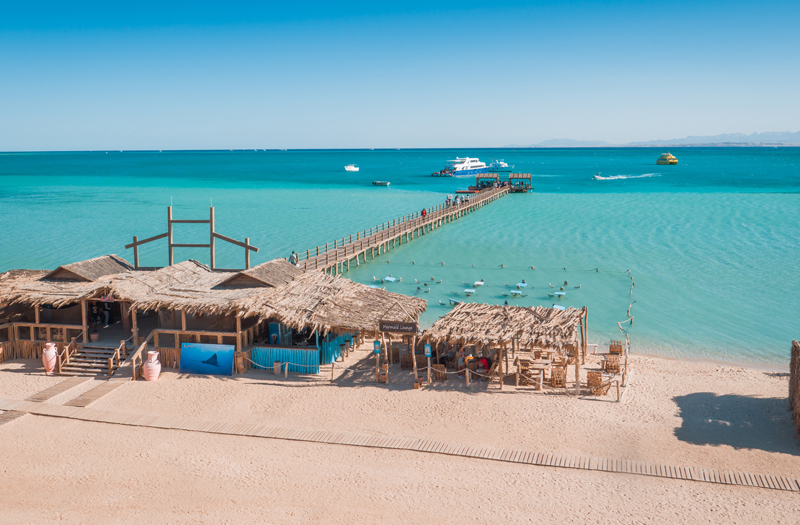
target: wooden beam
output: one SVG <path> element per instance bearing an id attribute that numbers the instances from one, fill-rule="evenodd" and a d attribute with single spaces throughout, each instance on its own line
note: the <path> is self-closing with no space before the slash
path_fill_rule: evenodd
<path id="1" fill-rule="evenodd" d="M 184 332 L 187 330 L 186 315 L 185 309 L 181 309 L 181 328 Z"/>
<path id="2" fill-rule="evenodd" d="M 172 210 L 172 206 L 168 206 L 168 211 L 168 263 L 170 267 L 174 264 L 173 249 L 173 231 Z"/>
<path id="3" fill-rule="evenodd" d="M 213 271 L 215 268 L 215 218 L 214 209 L 213 205 L 210 209 L 210 217 L 209 221 L 210 229 L 210 269 Z"/>
<path id="4" fill-rule="evenodd" d="M 173 220 L 172 223 L 175 224 L 181 223 L 184 224 L 209 224 L 211 220 Z"/>
<path id="5" fill-rule="evenodd" d="M 134 242 L 125 246 L 126 249 L 135 248 L 140 245 L 153 241 L 161 239 L 169 236 L 169 232 L 167 232 L 156 236 L 141 240 L 142 241 L 138 240 L 138 237 L 134 237 Z"/>
<path id="6" fill-rule="evenodd" d="M 137 269 L 139 268 L 139 262 L 138 241 L 138 237 L 133 235 L 134 262 L 134 268 Z"/>
<path id="7" fill-rule="evenodd" d="M 209 244 L 170 244 L 170 248 L 209 248 L 212 246 Z"/>
<path id="8" fill-rule="evenodd" d="M 83 339 L 85 345 L 89 340 L 88 334 L 87 315 L 87 303 L 85 299 L 82 299 L 81 302 L 82 328 L 83 326 Z"/>
<path id="9" fill-rule="evenodd" d="M 259 249 L 251 245 L 247 245 L 241 242 L 223 235 L 219 234 L 215 232 L 214 235 L 216 238 L 230 243 L 253 251 L 258 253 Z"/>
<path id="10" fill-rule="evenodd" d="M 245 238 L 245 269 L 249 269 L 250 267 L 250 250 L 248 249 L 250 245 L 249 241 L 250 239 L 249 238 Z"/>

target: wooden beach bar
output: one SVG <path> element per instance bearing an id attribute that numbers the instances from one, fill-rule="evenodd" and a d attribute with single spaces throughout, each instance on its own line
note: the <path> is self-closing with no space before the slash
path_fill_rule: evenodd
<path id="1" fill-rule="evenodd" d="M 61 267 L 53 272 L 16 270 L 0 274 L 0 359 L 39 359 L 47 341 L 58 341 L 58 372 L 128 375 L 135 378 L 148 349 L 158 351 L 162 367 L 180 368 L 182 343 L 229 345 L 235 346 L 235 369 L 241 372 L 253 366 L 273 367 L 274 361 L 291 362 L 297 372 L 319 372 L 319 365 L 332 363 L 365 330 L 376 331 L 389 306 L 399 303 L 416 317 L 426 308 L 426 301 L 373 288 L 319 272 L 305 272 L 280 258 L 242 271 L 214 271 L 193 259 L 155 270 L 137 270 L 118 256 L 110 255 Z M 115 321 L 106 327 L 94 311 L 105 312 L 96 305 L 108 306 Z"/>

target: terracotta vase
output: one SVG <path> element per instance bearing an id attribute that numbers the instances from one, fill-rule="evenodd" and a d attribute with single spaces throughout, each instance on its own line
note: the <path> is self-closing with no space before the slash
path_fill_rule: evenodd
<path id="1" fill-rule="evenodd" d="M 58 351 L 55 343 L 46 343 L 45 348 L 42 354 L 42 361 L 44 366 L 47 373 L 49 373 L 53 371 L 56 365 Z"/>
<path id="2" fill-rule="evenodd" d="M 161 364 L 158 360 L 159 351 L 148 351 L 148 360 L 143 364 L 144 370 L 144 377 L 146 381 L 156 381 L 160 374 L 161 368 Z"/>

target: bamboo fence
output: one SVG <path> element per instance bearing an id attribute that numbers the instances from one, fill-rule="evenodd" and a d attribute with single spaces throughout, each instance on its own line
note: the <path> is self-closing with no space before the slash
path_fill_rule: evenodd
<path id="1" fill-rule="evenodd" d="M 792 412 L 798 437 L 800 437 L 800 343 L 796 339 L 792 343 L 790 366 L 789 395 L 789 407 Z"/>

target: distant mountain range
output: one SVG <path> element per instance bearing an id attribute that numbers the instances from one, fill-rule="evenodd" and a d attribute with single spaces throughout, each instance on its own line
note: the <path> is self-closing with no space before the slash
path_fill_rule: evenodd
<path id="1" fill-rule="evenodd" d="M 744 145 L 756 146 L 771 145 L 800 145 L 800 131 L 796 132 L 774 132 L 754 133 L 749 135 L 738 133 L 709 136 L 690 136 L 678 139 L 658 140 L 639 142 L 632 142 L 624 144 L 614 144 L 603 141 L 591 141 L 567 139 L 552 139 L 540 142 L 536 144 L 524 146 L 520 145 L 511 145 L 506 147 L 531 147 L 535 148 L 560 147 L 623 147 L 646 146 L 678 146 L 717 145 L 721 146 Z"/>

